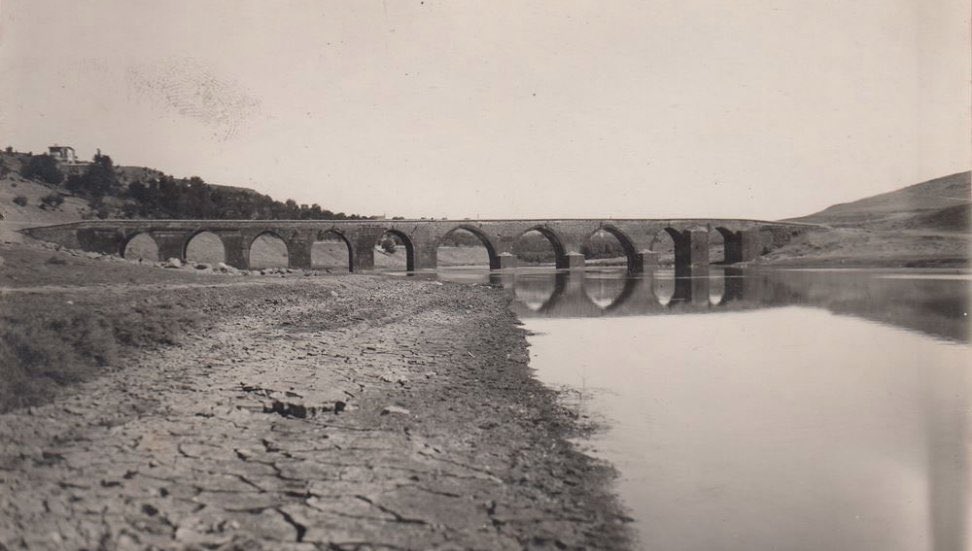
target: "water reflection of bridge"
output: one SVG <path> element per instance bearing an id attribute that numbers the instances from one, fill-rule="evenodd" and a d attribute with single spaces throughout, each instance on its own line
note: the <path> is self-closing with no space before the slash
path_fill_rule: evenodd
<path id="1" fill-rule="evenodd" d="M 822 308 L 840 315 L 848 315 L 923 333 L 952 341 L 970 342 L 970 326 L 967 314 L 970 295 L 968 280 L 959 278 L 893 277 L 881 273 L 861 271 L 795 271 L 765 270 L 728 267 L 694 270 L 689 277 L 677 277 L 670 271 L 650 271 L 634 276 L 626 276 L 623 271 L 482 273 L 482 279 L 508 290 L 514 297 L 513 310 L 522 317 L 596 317 L 729 312 L 788 306 L 805 306 Z"/>
<path id="2" fill-rule="evenodd" d="M 740 270 L 695 271 L 690 277 L 676 277 L 670 272 L 648 272 L 636 277 L 626 277 L 623 273 L 611 272 L 578 273 L 572 272 L 513 274 L 498 273 L 490 275 L 490 282 L 512 291 L 515 297 L 514 310 L 523 317 L 587 317 L 643 315 L 655 313 L 698 312 L 753 309 L 766 306 L 754 297 L 763 297 L 762 279 L 743 276 Z"/>

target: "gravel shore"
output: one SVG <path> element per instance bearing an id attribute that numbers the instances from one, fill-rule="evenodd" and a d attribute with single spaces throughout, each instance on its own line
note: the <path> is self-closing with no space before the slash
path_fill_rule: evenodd
<path id="1" fill-rule="evenodd" d="M 199 328 L 172 345 L 130 354 L 97 378 L 74 386 L 49 404 L 0 414 L 0 548 L 62 549 L 207 548 L 234 549 L 418 549 L 623 548 L 629 546 L 626 518 L 611 491 L 612 469 L 580 453 L 567 439 L 581 431 L 572 413 L 557 402 L 557 395 L 530 376 L 525 336 L 502 291 L 485 287 L 354 275 L 192 289 L 192 293 L 234 293 L 247 307 L 221 308 L 209 303 Z M 189 290 L 159 285 L 157 292 L 175 298 Z M 119 290 L 95 289 L 107 297 Z"/>

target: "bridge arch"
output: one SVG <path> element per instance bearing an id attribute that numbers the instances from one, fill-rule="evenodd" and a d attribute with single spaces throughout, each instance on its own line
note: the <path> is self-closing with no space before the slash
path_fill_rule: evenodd
<path id="1" fill-rule="evenodd" d="M 262 231 L 250 240 L 246 248 L 249 253 L 249 264 L 252 269 L 275 267 L 288 267 L 290 262 L 290 252 L 287 245 L 287 241 L 275 230 L 268 229 Z"/>
<path id="2" fill-rule="evenodd" d="M 149 231 L 141 231 L 128 236 L 121 241 L 119 254 L 122 258 L 155 261 L 161 260 L 159 244 Z"/>
<path id="3" fill-rule="evenodd" d="M 435 243 L 437 249 L 450 236 L 459 231 L 464 231 L 469 233 L 476 237 L 487 251 L 490 270 L 500 269 L 500 260 L 494 244 L 490 238 L 481 230 L 474 225 L 466 224 L 461 224 L 445 232 Z"/>
<path id="4" fill-rule="evenodd" d="M 634 273 L 637 271 L 638 257 L 638 252 L 631 239 L 626 233 L 614 226 L 609 224 L 603 224 L 585 237 L 581 250 L 589 245 L 594 236 L 601 232 L 607 233 L 615 238 L 620 245 L 627 262 L 627 269 L 629 273 Z"/>
<path id="5" fill-rule="evenodd" d="M 673 227 L 665 227 L 657 230 L 652 236 L 649 246 L 650 250 L 658 255 L 658 264 L 671 265 L 675 263 L 675 252 L 679 246 L 679 242 L 682 238 L 681 232 Z"/>
<path id="6" fill-rule="evenodd" d="M 222 262 L 226 263 L 227 255 L 226 245 L 220 236 L 207 229 L 199 229 L 189 235 L 182 246 L 182 253 L 181 258 L 186 261 L 190 261 L 210 263 L 216 264 Z"/>
<path id="7" fill-rule="evenodd" d="M 321 230 L 317 232 L 312 248 L 311 255 L 311 268 L 318 267 L 318 264 L 315 264 L 315 246 L 320 242 L 334 241 L 343 243 L 347 250 L 347 267 L 349 272 L 354 272 L 354 251 L 352 243 L 346 234 L 336 228 L 328 228 L 330 229 Z M 336 239 L 327 239 L 330 237 L 338 238 Z"/>
<path id="8" fill-rule="evenodd" d="M 415 247 L 413 239 L 408 234 L 401 230 L 394 228 L 386 228 L 379 236 L 375 244 L 378 245 L 385 237 L 390 235 L 396 237 L 402 242 L 405 247 L 406 253 L 406 271 L 410 272 L 415 270 Z"/>
<path id="9" fill-rule="evenodd" d="M 568 267 L 567 252 L 563 239 L 558 232 L 547 226 L 541 224 L 530 227 L 518 234 L 513 241 L 514 245 L 522 240 L 524 236 L 532 232 L 536 232 L 545 237 L 550 244 L 553 250 L 555 258 L 555 266 L 559 269 Z"/>

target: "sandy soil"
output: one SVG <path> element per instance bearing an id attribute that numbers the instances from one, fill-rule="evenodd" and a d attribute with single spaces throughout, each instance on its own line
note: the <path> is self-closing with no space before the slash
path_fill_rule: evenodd
<path id="1" fill-rule="evenodd" d="M 579 453 L 566 439 L 580 430 L 574 415 L 557 404 L 555 394 L 530 377 L 524 336 L 501 291 L 482 287 L 352 276 L 308 279 L 248 279 L 238 288 L 248 306 L 227 311 L 211 307 L 203 330 L 189 335 L 178 345 L 130 355 L 103 376 L 72 388 L 52 404 L 0 414 L 0 548 L 209 548 L 240 549 L 623 548 L 628 544 L 625 520 L 610 491 L 611 469 Z M 161 296 L 180 294 L 180 284 L 158 284 Z"/>

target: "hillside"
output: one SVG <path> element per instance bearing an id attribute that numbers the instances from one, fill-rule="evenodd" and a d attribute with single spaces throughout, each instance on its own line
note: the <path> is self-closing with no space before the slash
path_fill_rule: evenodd
<path id="1" fill-rule="evenodd" d="M 819 212 L 791 220 L 835 226 L 865 226 L 889 229 L 933 229 L 957 231 L 967 231 L 969 227 L 969 209 L 972 205 L 972 172 L 962 172 L 916 184 L 897 190 L 846 203 L 831 206 Z"/>
<path id="2" fill-rule="evenodd" d="M 972 206 L 972 173 L 963 172 L 912 185 L 901 189 L 829 207 L 817 213 L 789 220 L 820 224 L 826 229 L 799 236 L 787 245 L 764 256 L 761 260 L 766 263 L 785 265 L 818 266 L 826 265 L 859 266 L 953 267 L 968 266 L 971 246 L 970 213 Z"/>
<path id="3" fill-rule="evenodd" d="M 270 219 L 335 220 L 366 218 L 358 215 L 331 211 L 317 204 L 299 204 L 292 200 L 280 201 L 248 188 L 210 184 L 198 177 L 176 178 L 154 168 L 115 165 L 108 155 L 97 154 L 89 164 L 63 164 L 51 156 L 19 152 L 8 148 L 0 153 L 0 219 L 4 220 L 3 239 L 15 239 L 10 231 L 25 226 L 63 223 L 89 218 L 216 219 Z"/>

